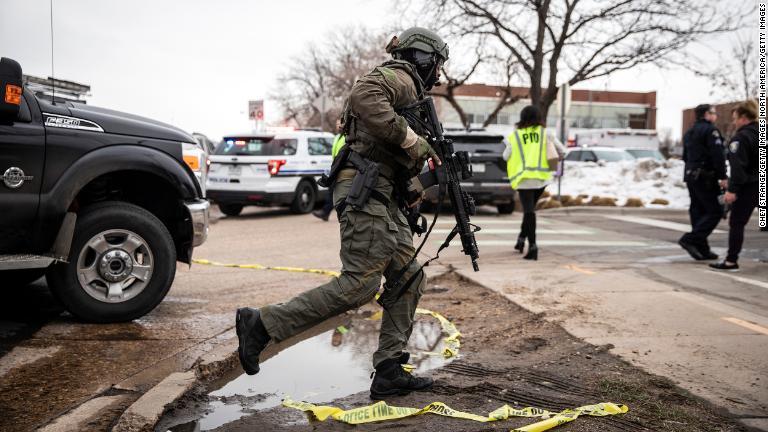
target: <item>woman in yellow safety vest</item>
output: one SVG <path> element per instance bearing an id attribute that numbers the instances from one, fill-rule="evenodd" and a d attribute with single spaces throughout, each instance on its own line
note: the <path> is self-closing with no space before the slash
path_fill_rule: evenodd
<path id="1" fill-rule="evenodd" d="M 527 239 L 529 243 L 528 253 L 523 258 L 530 260 L 538 260 L 538 248 L 536 242 L 536 216 L 535 211 L 536 205 L 544 190 L 551 180 L 552 174 L 547 158 L 547 142 L 555 144 L 559 158 L 564 154 L 565 148 L 553 134 L 545 130 L 541 111 L 537 106 L 530 105 L 523 108 L 520 114 L 520 120 L 516 125 L 516 129 L 507 137 L 508 145 L 504 152 L 504 158 L 507 162 L 507 172 L 511 187 L 517 191 L 523 210 L 523 216 L 520 233 L 518 237 L 515 249 L 522 253 Z"/>

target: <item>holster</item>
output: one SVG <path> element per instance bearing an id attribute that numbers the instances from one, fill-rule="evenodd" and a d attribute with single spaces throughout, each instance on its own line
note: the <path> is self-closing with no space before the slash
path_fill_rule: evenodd
<path id="1" fill-rule="evenodd" d="M 355 176 L 352 181 L 350 189 L 345 201 L 349 205 L 356 210 L 360 210 L 366 205 L 377 185 L 379 174 L 379 168 L 377 163 L 365 159 L 356 152 L 350 152 L 348 160 L 357 171 Z"/>

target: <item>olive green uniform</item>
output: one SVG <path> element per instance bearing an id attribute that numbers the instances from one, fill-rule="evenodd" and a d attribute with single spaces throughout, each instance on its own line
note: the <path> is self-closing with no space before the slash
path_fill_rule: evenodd
<path id="1" fill-rule="evenodd" d="M 393 198 L 393 180 L 417 174 L 425 160 L 412 160 L 400 147 L 406 135 L 407 123 L 395 110 L 413 103 L 422 95 L 421 80 L 408 62 L 393 60 L 383 64 L 356 82 L 348 99 L 345 123 L 347 145 L 362 156 L 380 163 L 380 174 L 376 190 L 389 199 L 389 206 L 373 198 L 359 211 L 347 205 L 339 216 L 341 243 L 340 257 L 342 262 L 341 275 L 325 284 L 301 294 L 285 303 L 266 306 L 260 309 L 263 323 L 270 336 L 279 342 L 311 327 L 327 319 L 371 301 L 379 289 L 382 275 L 386 278 L 394 277 L 415 253 L 411 229 Z M 425 277 L 422 273 L 399 299 L 384 311 L 378 349 L 373 356 L 374 367 L 386 359 L 397 359 L 405 349 L 412 330 L 415 311 L 425 285 Z M 334 185 L 333 198 L 336 206 L 343 202 L 349 191 L 355 170 L 343 169 Z M 403 277 L 407 280 L 421 268 L 415 259 Z M 383 296 L 395 296 L 394 292 L 384 291 Z"/>

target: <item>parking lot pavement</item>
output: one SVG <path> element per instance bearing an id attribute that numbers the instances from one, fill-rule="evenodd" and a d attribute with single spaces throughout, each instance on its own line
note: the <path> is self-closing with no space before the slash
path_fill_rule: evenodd
<path id="1" fill-rule="evenodd" d="M 758 330 L 768 327 L 766 277 L 765 233 L 748 232 L 741 279 L 711 273 L 700 263 L 693 263 L 675 243 L 681 232 L 652 221 L 686 224 L 685 212 L 594 209 L 541 212 L 539 229 L 540 261 L 528 263 L 512 250 L 519 226 L 519 215 L 501 217 L 484 209 L 473 221 L 484 228 L 478 235 L 481 272 L 472 273 L 467 260 L 454 245 L 439 260 L 535 312 L 544 312 L 547 318 L 563 324 L 568 331 L 594 344 L 613 344 L 613 352 L 650 371 L 674 379 L 684 387 L 719 404 L 759 425 L 768 410 L 767 337 Z M 195 264 L 190 268 L 179 266 L 173 288 L 161 306 L 147 316 L 132 323 L 96 326 L 79 323 L 60 311 L 42 282 L 17 290 L 3 306 L 0 367 L 0 429 L 31 430 L 47 424 L 89 401 L 96 408 L 85 416 L 110 424 L 140 394 L 169 374 L 188 369 L 200 355 L 232 335 L 233 311 L 240 305 L 256 306 L 281 301 L 323 282 L 323 275 L 214 267 Z M 339 234 L 334 215 L 327 223 L 308 215 L 297 216 L 278 209 L 246 209 L 240 217 L 228 218 L 214 214 L 209 240 L 195 251 L 195 257 L 230 263 L 339 269 Z M 433 252 L 451 227 L 450 217 L 442 217 L 424 255 Z M 722 254 L 726 234 L 712 235 L 713 250 Z M 643 217 L 642 223 L 617 216 Z"/>

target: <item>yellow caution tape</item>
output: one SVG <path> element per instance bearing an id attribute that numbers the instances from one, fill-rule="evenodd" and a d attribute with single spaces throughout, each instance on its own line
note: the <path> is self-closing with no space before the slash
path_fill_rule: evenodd
<path id="1" fill-rule="evenodd" d="M 443 358 L 449 358 L 457 356 L 460 346 L 460 340 L 461 334 L 453 323 L 440 314 L 436 312 L 427 309 L 417 308 L 415 313 L 430 315 L 437 319 L 440 323 L 443 331 L 447 336 L 444 340 L 444 348 L 442 354 Z"/>
<path id="2" fill-rule="evenodd" d="M 216 266 L 220 267 L 239 268 L 246 269 L 267 270 L 293 272 L 310 273 L 336 277 L 341 276 L 339 272 L 327 270 L 296 267 L 272 266 L 266 266 L 258 264 L 236 264 L 222 263 L 205 259 L 194 259 L 193 262 L 197 264 Z"/>
<path id="3" fill-rule="evenodd" d="M 437 319 L 440 323 L 443 331 L 447 336 L 444 340 L 444 348 L 441 354 L 445 359 L 457 356 L 459 351 L 461 334 L 453 323 L 439 313 L 427 309 L 417 308 L 415 313 L 420 314 L 429 315 Z M 383 315 L 383 311 L 378 311 L 368 318 L 370 320 L 377 320 L 381 319 Z"/>
<path id="4" fill-rule="evenodd" d="M 310 414 L 320 421 L 324 421 L 329 418 L 352 425 L 399 419 L 429 413 L 449 417 L 481 422 L 489 422 L 503 420 L 513 417 L 542 418 L 541 421 L 513 430 L 513 432 L 539 432 L 548 430 L 574 420 L 581 415 L 603 416 L 627 413 L 629 407 L 608 402 L 565 410 L 559 413 L 555 413 L 539 408 L 529 407 L 518 409 L 505 405 L 484 416 L 455 410 L 441 402 L 434 402 L 420 409 L 416 408 L 389 406 L 383 400 L 374 404 L 347 410 L 330 406 L 320 406 L 304 402 L 297 402 L 287 398 L 281 403 L 286 407 L 297 409 Z"/>

